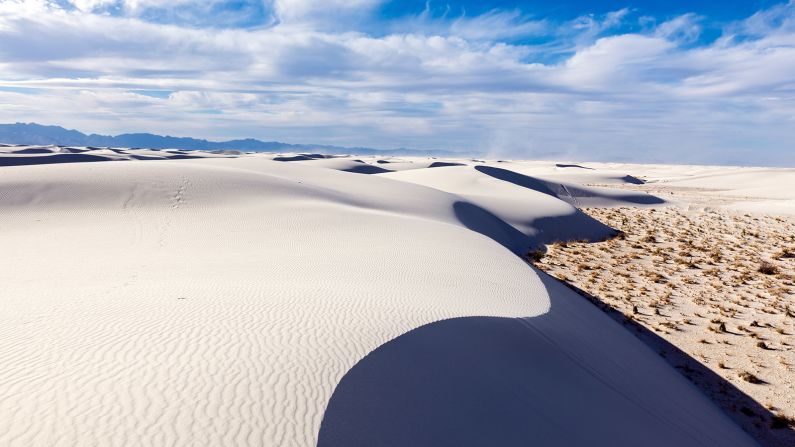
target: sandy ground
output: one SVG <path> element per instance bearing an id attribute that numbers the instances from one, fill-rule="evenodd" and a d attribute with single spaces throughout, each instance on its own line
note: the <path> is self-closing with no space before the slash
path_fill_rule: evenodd
<path id="1" fill-rule="evenodd" d="M 603 222 L 624 232 L 623 236 L 599 243 L 562 243 L 549 245 L 548 251 L 536 265 L 552 275 L 573 285 L 619 313 L 628 326 L 640 325 L 699 361 L 718 377 L 698 371 L 653 337 L 645 337 L 673 364 L 724 408 L 740 423 L 768 445 L 794 445 L 795 437 L 785 426 L 795 423 L 795 242 L 795 218 L 746 214 L 723 210 L 704 211 L 679 208 L 646 209 L 621 207 L 604 209 L 591 208 L 583 210 Z M 741 395 L 727 391 L 721 378 L 772 412 L 773 418 L 761 414 Z"/>

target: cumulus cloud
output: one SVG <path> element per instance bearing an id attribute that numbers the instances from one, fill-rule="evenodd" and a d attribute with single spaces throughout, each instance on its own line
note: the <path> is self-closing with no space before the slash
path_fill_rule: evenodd
<path id="1" fill-rule="evenodd" d="M 690 13 L 654 24 L 626 9 L 599 16 L 587 15 L 561 23 L 513 10 L 493 10 L 477 16 L 436 14 L 429 9 L 414 16 L 388 20 L 375 16 L 381 0 L 314 1 L 310 0 L 238 1 L 214 0 L 0 0 L 0 122 L 31 121 L 66 125 L 93 132 L 147 131 L 214 138 L 249 136 L 290 141 L 390 147 L 446 148 L 513 157 L 555 156 L 568 158 L 762 163 L 795 163 L 795 155 L 785 147 L 795 116 L 795 2 L 784 3 L 727 26 L 714 42 L 701 39 L 703 18 Z"/>

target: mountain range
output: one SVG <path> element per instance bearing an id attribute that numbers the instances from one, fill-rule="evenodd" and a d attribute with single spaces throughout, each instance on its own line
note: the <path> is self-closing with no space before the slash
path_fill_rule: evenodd
<path id="1" fill-rule="evenodd" d="M 14 124 L 0 124 L 0 143 L 31 145 L 49 145 L 91 147 L 112 147 L 191 150 L 232 150 L 262 152 L 320 152 L 332 154 L 387 155 L 438 155 L 443 156 L 462 155 L 456 152 L 440 150 L 419 150 L 402 148 L 394 149 L 378 149 L 363 147 L 347 147 L 311 144 L 292 144 L 274 141 L 263 141 L 255 139 L 242 139 L 218 142 L 186 137 L 163 136 L 147 133 L 132 133 L 113 136 L 94 134 L 85 134 L 76 130 L 70 130 L 59 126 L 43 125 L 32 123 L 16 123 Z"/>

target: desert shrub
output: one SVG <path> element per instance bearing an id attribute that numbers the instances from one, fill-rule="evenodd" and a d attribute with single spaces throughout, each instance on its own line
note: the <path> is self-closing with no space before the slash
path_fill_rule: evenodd
<path id="1" fill-rule="evenodd" d="M 770 423 L 771 428 L 776 429 L 784 429 L 790 427 L 795 427 L 795 419 L 784 415 L 774 415 L 771 420 L 771 425 Z"/>
<path id="2" fill-rule="evenodd" d="M 539 262 L 543 259 L 545 255 L 545 251 L 541 249 L 536 249 L 529 251 L 526 255 L 527 259 L 532 262 Z"/>
<path id="3" fill-rule="evenodd" d="M 656 243 L 657 241 L 656 237 L 654 235 L 648 234 L 650 235 L 646 235 L 641 241 L 643 242 L 650 243 Z"/>
<path id="4" fill-rule="evenodd" d="M 744 371 L 740 373 L 739 372 L 739 377 L 747 382 L 754 384 L 764 384 L 765 382 L 750 372 Z"/>
<path id="5" fill-rule="evenodd" d="M 763 274 L 769 275 L 773 275 L 778 273 L 778 267 L 777 267 L 773 264 L 767 261 L 763 261 L 760 265 L 758 269 L 759 272 Z"/>

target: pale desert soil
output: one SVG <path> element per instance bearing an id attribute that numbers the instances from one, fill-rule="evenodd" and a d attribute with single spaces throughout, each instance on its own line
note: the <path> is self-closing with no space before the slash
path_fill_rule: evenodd
<path id="1" fill-rule="evenodd" d="M 618 237 L 599 243 L 558 243 L 550 245 L 535 265 L 576 288 L 635 332 L 720 405 L 739 423 L 765 445 L 795 445 L 795 348 L 795 218 L 754 215 L 725 210 L 685 208 L 624 208 L 584 209 L 588 214 L 624 233 Z"/>

